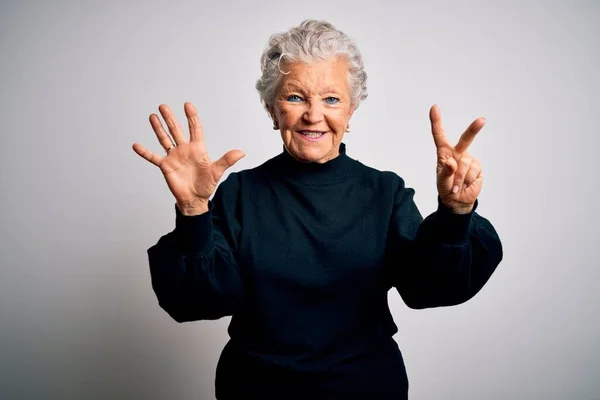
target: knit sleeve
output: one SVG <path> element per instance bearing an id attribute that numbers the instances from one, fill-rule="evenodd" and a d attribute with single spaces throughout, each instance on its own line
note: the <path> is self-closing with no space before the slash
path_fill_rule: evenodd
<path id="1" fill-rule="evenodd" d="M 498 235 L 490 222 L 475 212 L 478 201 L 470 214 L 455 214 L 443 205 L 438 196 L 438 210 L 423 220 L 413 200 L 414 189 L 406 188 L 403 179 L 399 178 L 398 185 L 395 195 L 394 205 L 388 238 L 387 260 L 392 282 L 407 305 L 416 309 L 456 305 L 467 301 L 477 294 L 487 282 L 504 256 L 502 246 Z"/>
<path id="2" fill-rule="evenodd" d="M 179 322 L 216 319 L 233 314 L 242 300 L 244 291 L 239 266 L 236 259 L 240 230 L 240 223 L 236 215 L 239 183 L 236 173 L 231 175 L 220 185 L 211 201 L 207 212 L 196 216 L 184 216 L 176 206 L 175 230 L 161 237 L 155 245 L 148 249 L 149 261 L 152 285 L 160 306 L 174 319 Z"/>

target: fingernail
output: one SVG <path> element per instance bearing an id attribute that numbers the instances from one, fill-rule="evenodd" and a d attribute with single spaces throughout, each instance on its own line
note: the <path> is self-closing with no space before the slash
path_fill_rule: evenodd
<path id="1" fill-rule="evenodd" d="M 459 189 L 459 188 L 456 184 L 454 187 L 453 185 L 452 192 L 453 193 L 458 193 Z"/>

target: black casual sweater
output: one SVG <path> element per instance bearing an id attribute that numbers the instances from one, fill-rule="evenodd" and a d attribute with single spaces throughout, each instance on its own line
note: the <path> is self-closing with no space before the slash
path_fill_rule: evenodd
<path id="1" fill-rule="evenodd" d="M 438 210 L 424 220 L 413 201 L 414 190 L 405 187 L 403 179 L 391 172 L 377 171 L 347 156 L 342 143 L 339 156 L 323 164 L 299 162 L 285 151 L 256 168 L 230 174 L 219 186 L 205 214 L 185 217 L 176 209 L 176 227 L 148 250 L 153 289 L 162 308 L 178 322 L 215 319 L 233 316 L 228 330 L 231 339 L 224 351 L 217 369 L 217 398 L 238 398 L 231 390 L 241 391 L 243 398 L 405 398 L 408 385 L 401 355 L 391 337 L 398 331 L 387 304 L 388 290 L 395 288 L 409 307 L 417 309 L 461 304 L 472 298 L 484 285 L 502 259 L 502 248 L 499 238 L 490 222 L 474 212 L 462 215 L 454 214 L 438 200 Z"/>

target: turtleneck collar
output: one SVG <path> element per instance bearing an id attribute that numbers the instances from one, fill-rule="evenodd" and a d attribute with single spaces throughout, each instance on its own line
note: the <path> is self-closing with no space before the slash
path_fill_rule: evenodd
<path id="1" fill-rule="evenodd" d="M 342 182 L 350 175 L 352 163 L 352 159 L 347 156 L 345 143 L 341 143 L 339 147 L 339 155 L 336 157 L 324 163 L 317 163 L 313 162 L 307 163 L 298 161 L 289 153 L 285 147 L 280 155 L 275 158 L 275 163 L 279 174 L 295 182 L 307 185 L 313 185 L 318 186 Z"/>

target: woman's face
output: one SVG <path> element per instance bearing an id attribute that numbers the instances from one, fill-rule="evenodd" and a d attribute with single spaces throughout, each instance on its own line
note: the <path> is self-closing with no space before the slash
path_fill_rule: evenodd
<path id="1" fill-rule="evenodd" d="M 269 108 L 275 124 L 280 130 L 285 147 L 290 154 L 299 161 L 325 163 L 339 155 L 339 146 L 342 140 L 350 118 L 354 110 L 352 106 L 348 85 L 348 66 L 346 60 L 340 57 L 334 57 L 329 59 L 308 64 L 302 63 L 296 63 L 284 64 L 282 69 L 290 72 L 283 76 L 274 106 Z"/>

